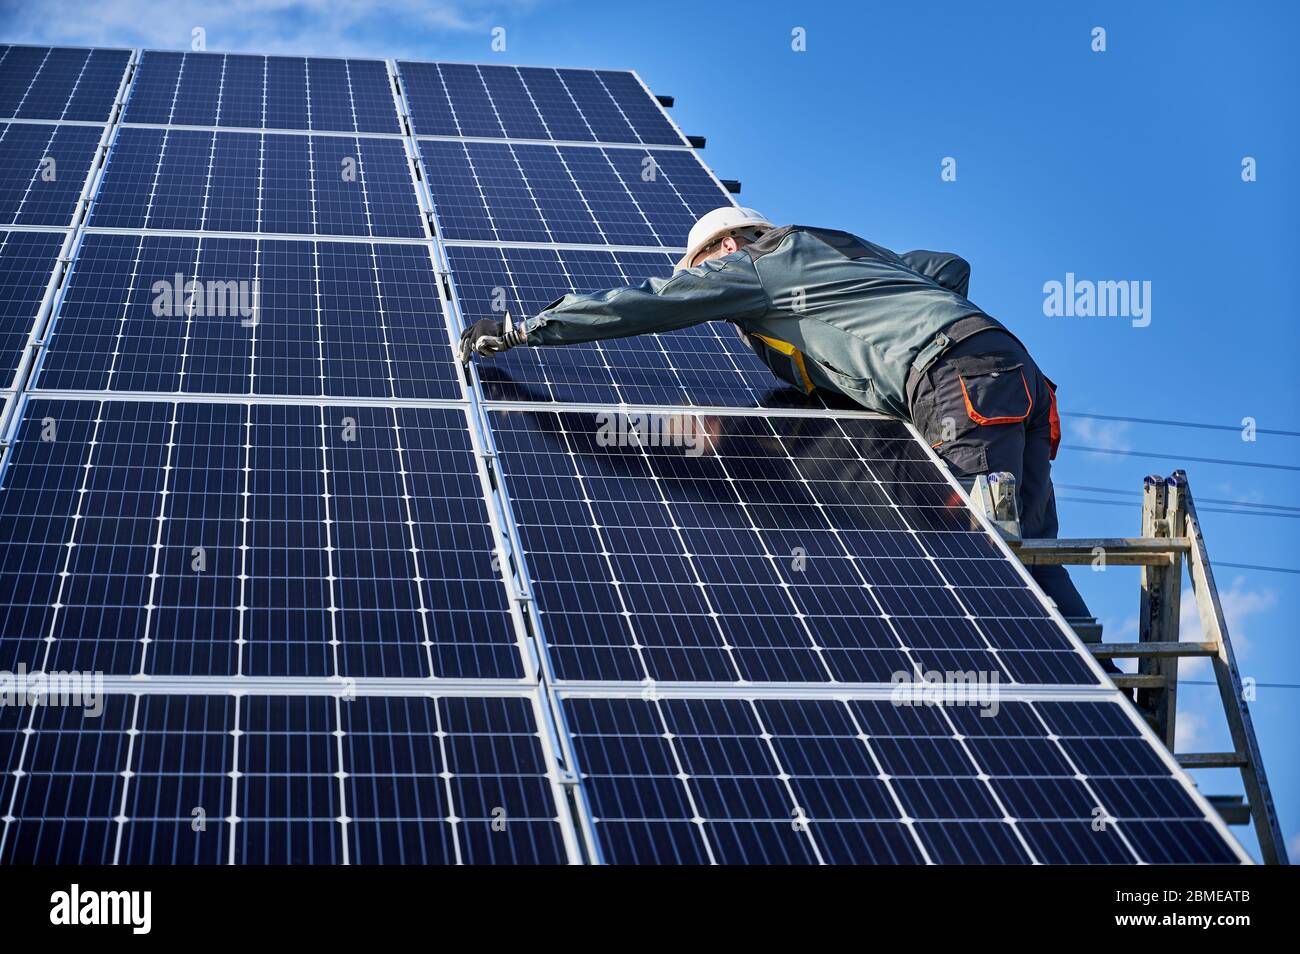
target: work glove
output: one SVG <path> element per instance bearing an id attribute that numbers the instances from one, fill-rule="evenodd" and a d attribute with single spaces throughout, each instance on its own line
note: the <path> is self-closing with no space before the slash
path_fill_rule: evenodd
<path id="1" fill-rule="evenodd" d="M 522 330 L 513 326 L 508 315 L 504 323 L 489 318 L 481 319 L 462 332 L 459 355 L 462 364 L 467 364 L 476 353 L 481 357 L 493 357 L 514 347 L 525 344 L 525 337 Z"/>

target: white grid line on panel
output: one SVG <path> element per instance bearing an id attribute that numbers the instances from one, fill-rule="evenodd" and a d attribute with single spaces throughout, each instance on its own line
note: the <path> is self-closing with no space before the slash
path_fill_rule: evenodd
<path id="1" fill-rule="evenodd" d="M 581 251 L 651 253 L 661 253 L 667 255 L 679 255 L 685 252 L 684 247 L 656 245 L 648 246 L 607 244 L 563 243 L 462 239 L 443 239 L 443 244 L 447 247 L 482 247 L 495 248 L 546 249 L 558 251 Z"/>
<path id="2" fill-rule="evenodd" d="M 145 228 L 141 229 L 95 226 L 86 226 L 84 231 L 89 234 L 140 236 L 198 237 L 270 241 L 329 242 L 418 245 L 425 245 L 428 241 L 428 237 L 410 236 L 373 236 L 308 233 L 279 233 Z"/>
<path id="3" fill-rule="evenodd" d="M 243 432 L 241 479 L 241 512 L 238 602 L 236 609 L 237 615 L 235 672 L 237 677 L 244 675 L 245 649 L 251 633 L 248 629 L 248 565 L 250 514 L 250 502 L 252 498 L 252 415 L 246 413 Z"/>
<path id="4" fill-rule="evenodd" d="M 134 763 L 133 757 L 139 732 L 138 727 L 141 698 L 137 695 L 132 710 L 130 728 L 128 732 L 127 750 L 124 764 L 127 766 L 121 773 L 123 780 L 118 816 L 114 820 L 117 827 L 114 837 L 114 845 L 113 864 L 120 864 L 122 841 L 126 825 L 129 820 L 127 813 L 128 800 L 133 774 L 130 768 Z"/>
<path id="5" fill-rule="evenodd" d="M 342 851 L 342 865 L 350 865 L 350 846 L 346 827 L 350 821 L 347 812 L 347 790 L 346 781 L 347 775 L 342 766 L 346 764 L 343 743 L 345 733 L 343 729 L 343 719 L 340 699 L 335 696 L 333 709 L 335 728 L 336 756 L 339 768 L 336 774 L 338 788 L 340 816 L 336 819 L 345 829 L 340 839 Z"/>
<path id="6" fill-rule="evenodd" d="M 36 125 L 92 127 L 101 127 L 113 124 L 109 122 L 86 120 L 42 119 L 12 116 L 0 117 L 0 123 L 20 123 Z"/>
<path id="7" fill-rule="evenodd" d="M 156 608 L 157 584 L 160 574 L 164 535 L 168 518 L 169 489 L 171 484 L 173 451 L 175 444 L 180 405 L 172 404 L 161 487 L 158 497 L 155 534 L 152 546 L 153 552 L 149 579 L 147 600 L 141 642 L 141 657 L 139 674 L 143 675 L 146 671 L 149 658 L 151 628 Z"/>
<path id="8" fill-rule="evenodd" d="M 519 145 L 541 145 L 559 147 L 614 149 L 622 149 L 643 151 L 649 149 L 685 152 L 695 152 L 694 147 L 682 144 L 651 144 L 627 142 L 612 142 L 598 139 L 590 140 L 534 139 L 516 137 L 494 137 L 417 134 L 416 139 L 420 141 L 440 141 L 470 143 Z"/>
<path id="9" fill-rule="evenodd" d="M 24 397 L 57 400 L 87 400 L 119 402 L 166 402 L 210 404 L 318 406 L 416 408 L 445 409 L 463 409 L 468 405 L 465 399 L 432 399 L 275 394 L 259 394 L 210 392 L 128 391 L 30 388 L 24 393 Z"/>
<path id="10" fill-rule="evenodd" d="M 230 834 L 226 856 L 226 864 L 232 866 L 236 864 L 236 837 L 239 820 L 239 784 L 232 784 L 230 809 L 227 819 Z M 244 733 L 236 731 L 232 734 L 231 759 L 229 777 L 236 783 L 240 777 L 240 747 Z M 234 700 L 234 709 L 233 724 L 237 727 L 243 724 L 241 718 L 242 699 L 237 695 Z"/>

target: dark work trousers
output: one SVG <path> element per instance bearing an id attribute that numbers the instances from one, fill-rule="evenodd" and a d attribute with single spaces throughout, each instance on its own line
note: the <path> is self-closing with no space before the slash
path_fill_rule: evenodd
<path id="1" fill-rule="evenodd" d="M 1023 537 L 1030 538 L 1055 538 L 1058 533 L 1058 517 L 1050 474 L 1052 387 L 1018 340 L 999 330 L 990 328 L 961 341 L 939 356 L 916 386 L 911 405 L 914 423 L 960 483 L 969 490 L 976 476 L 1003 470 L 1015 476 Z M 1092 615 L 1063 566 L 1030 566 L 1029 572 L 1065 617 Z"/>

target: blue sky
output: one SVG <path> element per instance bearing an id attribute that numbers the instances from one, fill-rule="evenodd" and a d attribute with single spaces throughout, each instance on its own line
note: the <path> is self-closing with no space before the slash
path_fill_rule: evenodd
<path id="1" fill-rule="evenodd" d="M 1251 416 L 1260 428 L 1300 432 L 1297 311 L 1292 298 L 1300 241 L 1296 223 L 1300 12 L 1285 2 L 1033 3 L 790 3 L 379 2 L 349 7 L 324 0 L 235 0 L 217 9 L 193 1 L 22 4 L 0 0 L 0 32 L 5 40 L 186 48 L 193 26 L 206 28 L 208 49 L 363 55 L 637 69 L 654 91 L 676 96 L 673 115 L 686 132 L 709 137 L 703 157 L 722 177 L 743 179 L 742 199 L 775 219 L 848 229 L 897 250 L 924 247 L 956 251 L 972 261 L 971 298 L 1016 331 L 1059 387 L 1062 410 L 1237 426 Z M 1266 434 L 1246 443 L 1238 432 L 1070 418 L 1065 443 L 1126 453 L 1064 450 L 1055 470 L 1060 496 L 1112 503 L 1061 502 L 1063 533 L 1093 536 L 1136 534 L 1142 475 L 1170 472 L 1185 455 L 1233 462 L 1186 464 L 1198 498 L 1294 506 L 1300 437 Z M 1224 568 L 1217 575 L 1243 671 L 1263 683 L 1300 684 L 1300 642 L 1293 631 L 1300 574 Z M 1300 773 L 1295 726 L 1300 690 L 1261 688 L 1253 710 L 1292 856 L 1300 856 Z M 1300 509 L 1273 514 L 1204 513 L 1211 554 L 1219 562 L 1300 569 L 1295 543 Z M 1081 280 L 1151 282 L 1150 324 L 1137 328 L 1129 318 L 1046 317 L 1043 286 L 1072 272 Z M 1112 636 L 1133 633 L 1137 609 L 1136 571 L 1113 567 L 1102 574 L 1079 570 L 1077 580 Z M 1213 687 L 1183 686 L 1181 719 L 1189 748 L 1228 748 Z M 1205 792 L 1238 791 L 1234 772 L 1201 773 Z M 505 27 L 506 51 L 491 50 L 492 28 Z M 1243 158 L 1255 159 L 1257 181 L 1242 181 Z M 1106 51 L 1092 51 L 1094 27 L 1106 29 Z M 806 30 L 806 51 L 791 49 L 793 28 Z M 945 156 L 956 160 L 956 181 L 940 177 Z M 1207 679 L 1199 666 L 1184 678 Z"/>

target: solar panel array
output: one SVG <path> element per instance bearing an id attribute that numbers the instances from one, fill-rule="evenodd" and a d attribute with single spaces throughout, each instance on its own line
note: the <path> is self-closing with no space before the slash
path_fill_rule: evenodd
<path id="1" fill-rule="evenodd" d="M 0 46 L 0 322 L 5 444 L 0 502 L 0 692 L 36 673 L 64 673 L 40 698 L 52 703 L 84 673 L 104 692 L 80 705 L 38 705 L 17 689 L 0 708 L 0 861 L 205 863 L 904 862 L 1233 862 L 1245 857 L 908 428 L 782 387 L 725 324 L 560 349 L 521 349 L 462 374 L 452 349 L 461 327 L 482 317 L 532 314 L 560 296 L 669 275 L 694 219 L 731 199 L 632 72 L 344 59 Z M 981 708 L 900 700 L 899 676 L 980 674 Z"/>

